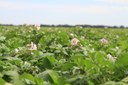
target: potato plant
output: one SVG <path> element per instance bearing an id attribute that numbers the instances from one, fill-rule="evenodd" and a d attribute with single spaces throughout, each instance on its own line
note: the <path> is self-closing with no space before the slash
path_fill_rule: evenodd
<path id="1" fill-rule="evenodd" d="M 116 29 L 110 28 L 112 29 L 96 28 L 78 28 L 50 27 L 41 27 L 40 29 L 32 26 L 0 26 L 0 85 L 127 85 L 128 83 L 128 29 Z"/>

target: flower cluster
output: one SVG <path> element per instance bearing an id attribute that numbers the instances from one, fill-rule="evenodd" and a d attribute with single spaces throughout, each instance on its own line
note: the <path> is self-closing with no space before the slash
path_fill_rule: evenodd
<path id="1" fill-rule="evenodd" d="M 110 54 L 107 55 L 108 60 L 114 63 L 116 61 L 116 57 L 114 57 Z"/>
<path id="2" fill-rule="evenodd" d="M 29 50 L 37 50 L 37 45 L 32 42 L 30 42 L 32 43 L 27 45 L 27 46 Z"/>

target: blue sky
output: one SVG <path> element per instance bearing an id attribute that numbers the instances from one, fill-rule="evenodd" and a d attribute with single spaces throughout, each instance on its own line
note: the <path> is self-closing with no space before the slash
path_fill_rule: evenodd
<path id="1" fill-rule="evenodd" d="M 128 26 L 128 0 L 0 0 L 0 23 L 3 24 L 25 24 L 23 23 L 30 24 L 69 24 L 73 25 L 78 24 L 85 24 L 102 25 L 100 24 L 109 25 L 115 25 L 119 26 L 121 25 Z"/>

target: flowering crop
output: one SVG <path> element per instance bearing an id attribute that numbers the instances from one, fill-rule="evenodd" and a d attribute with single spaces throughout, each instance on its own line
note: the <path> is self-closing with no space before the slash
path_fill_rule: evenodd
<path id="1" fill-rule="evenodd" d="M 127 85 L 128 83 L 128 38 L 127 40 L 128 34 L 128 29 L 102 29 L 80 28 L 57 28 L 53 27 L 49 28 L 47 27 L 33 26 L 27 25 L 29 26 L 0 26 L 0 85 L 117 85 Z"/>

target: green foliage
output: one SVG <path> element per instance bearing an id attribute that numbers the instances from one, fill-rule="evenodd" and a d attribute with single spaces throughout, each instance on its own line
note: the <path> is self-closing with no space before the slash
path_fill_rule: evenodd
<path id="1" fill-rule="evenodd" d="M 0 85 L 127 85 L 128 83 L 128 47 L 128 38 L 127 40 L 128 34 L 128 29 L 104 29 L 74 28 L 61 28 L 63 27 L 58 28 L 50 27 L 52 28 L 45 27 L 41 27 L 40 31 L 31 26 L 1 26 L 0 29 Z M 75 38 L 79 40 L 78 44 L 76 45 L 72 45 L 71 41 L 74 37 Z M 102 38 L 108 39 L 108 43 L 106 44 L 101 43 Z M 30 46 L 33 46 L 36 45 L 38 49 L 32 50 L 34 49 Z M 33 42 L 33 44 L 30 43 Z"/>

